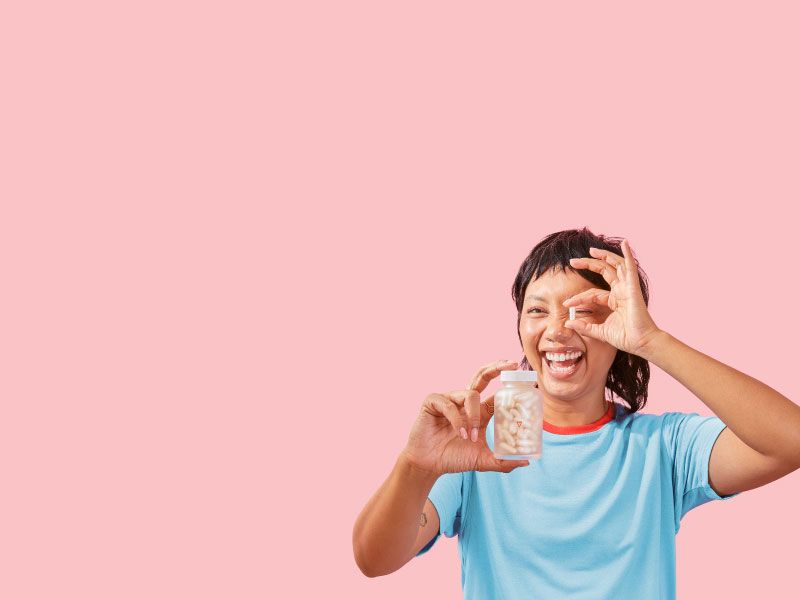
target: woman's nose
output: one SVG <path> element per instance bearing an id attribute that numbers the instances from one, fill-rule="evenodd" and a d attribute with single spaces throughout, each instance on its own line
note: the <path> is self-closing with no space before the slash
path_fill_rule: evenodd
<path id="1" fill-rule="evenodd" d="M 564 326 L 569 317 L 568 310 L 567 313 L 555 315 L 549 320 L 546 332 L 547 336 L 553 339 L 565 339 L 570 337 L 575 331 Z"/>

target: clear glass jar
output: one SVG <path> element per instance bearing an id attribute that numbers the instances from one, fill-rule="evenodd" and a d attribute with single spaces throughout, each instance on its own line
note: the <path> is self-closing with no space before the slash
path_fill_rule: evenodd
<path id="1" fill-rule="evenodd" d="M 494 398 L 494 454 L 495 458 L 510 459 L 541 458 L 542 446 L 543 413 L 542 396 L 534 384 L 537 379 L 537 372 L 530 370 L 503 370 L 500 377 L 504 387 L 496 392 Z"/>

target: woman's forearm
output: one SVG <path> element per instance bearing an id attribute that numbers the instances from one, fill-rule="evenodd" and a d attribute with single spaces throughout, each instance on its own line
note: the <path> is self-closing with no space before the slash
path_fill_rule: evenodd
<path id="1" fill-rule="evenodd" d="M 640 355 L 663 370 L 676 379 L 708 406 L 740 439 L 756 451 L 800 466 L 800 407 L 772 388 L 758 380 L 702 353 L 662 331 L 657 335 Z"/>
<path id="2" fill-rule="evenodd" d="M 416 540 L 420 525 L 420 515 L 424 508 L 427 497 L 438 477 L 412 466 L 401 453 L 388 477 L 368 502 L 357 519 L 353 531 L 353 547 L 356 563 L 365 575 L 372 577 L 388 574 L 395 571 L 408 562 L 410 552 Z"/>

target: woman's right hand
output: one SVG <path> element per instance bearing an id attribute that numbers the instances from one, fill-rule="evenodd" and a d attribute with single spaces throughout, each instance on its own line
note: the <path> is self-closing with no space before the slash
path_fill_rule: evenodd
<path id="1" fill-rule="evenodd" d="M 517 363 L 512 361 L 498 361 L 481 367 L 466 390 L 429 394 L 423 403 L 402 454 L 414 467 L 438 476 L 444 473 L 468 471 L 495 471 L 508 473 L 518 467 L 529 465 L 529 460 L 508 460 L 495 458 L 486 441 L 486 428 L 494 410 L 494 394 L 482 403 L 479 395 L 501 371 L 518 369 Z"/>

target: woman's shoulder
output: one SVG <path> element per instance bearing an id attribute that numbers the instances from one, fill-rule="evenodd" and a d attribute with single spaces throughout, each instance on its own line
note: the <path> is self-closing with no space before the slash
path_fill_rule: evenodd
<path id="1" fill-rule="evenodd" d="M 700 427 L 707 421 L 714 419 L 715 417 L 702 416 L 695 412 L 669 411 L 658 413 L 637 411 L 631 412 L 629 408 L 620 406 L 622 410 L 618 410 L 617 419 L 619 426 L 619 430 L 660 440 L 666 443 L 672 441 L 677 438 Z"/>
<path id="2" fill-rule="evenodd" d="M 665 412 L 661 413 L 643 412 L 642 410 L 634 411 L 620 403 L 617 403 L 616 421 L 623 427 L 629 427 L 636 430 L 659 430 L 685 413 L 676 412 Z"/>

